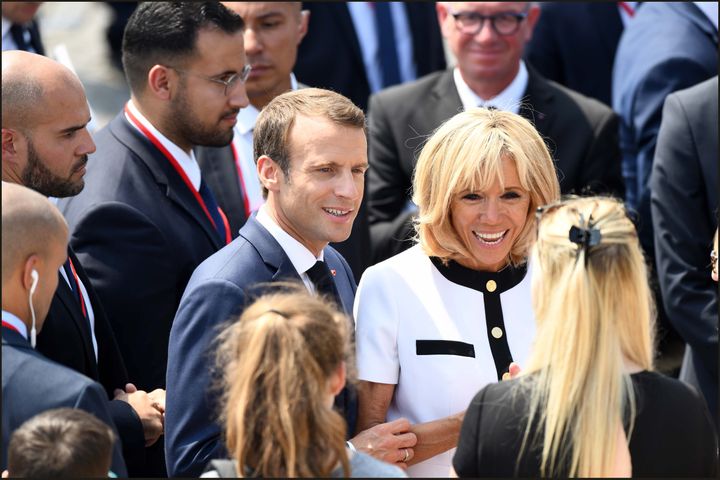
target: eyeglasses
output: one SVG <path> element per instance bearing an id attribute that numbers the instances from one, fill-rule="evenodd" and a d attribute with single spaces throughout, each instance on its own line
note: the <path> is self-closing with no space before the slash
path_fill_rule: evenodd
<path id="1" fill-rule="evenodd" d="M 207 76 L 186 70 L 171 66 L 167 66 L 167 67 L 175 70 L 180 73 L 192 75 L 224 86 L 224 95 L 227 96 L 229 91 L 237 85 L 238 81 L 244 84 L 247 80 L 252 69 L 251 65 L 246 64 L 240 72 L 232 75 L 226 80 Z"/>
<path id="2" fill-rule="evenodd" d="M 520 12 L 516 13 L 510 12 L 500 13 L 492 15 L 483 15 L 479 13 L 470 11 L 456 12 L 448 12 L 455 20 L 456 25 L 462 33 L 470 35 L 475 35 L 483 29 L 486 20 L 490 20 L 491 27 L 499 35 L 511 35 L 517 32 L 522 21 L 524 21 L 528 14 L 527 12 Z"/>

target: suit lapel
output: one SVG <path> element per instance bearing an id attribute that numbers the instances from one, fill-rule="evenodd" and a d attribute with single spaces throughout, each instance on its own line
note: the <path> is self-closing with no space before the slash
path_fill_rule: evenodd
<path id="1" fill-rule="evenodd" d="M 241 230 L 239 235 L 246 239 L 252 244 L 261 257 L 264 263 L 276 271 L 271 278 L 273 282 L 285 280 L 291 280 L 302 281 L 289 258 L 282 248 L 272 235 L 257 221 L 255 213 L 247 221 Z"/>
<path id="2" fill-rule="evenodd" d="M 114 136 L 139 158 L 149 170 L 157 183 L 164 188 L 166 196 L 192 217 L 198 224 L 216 249 L 220 249 L 223 245 L 216 230 L 215 230 L 197 201 L 180 176 L 173 168 L 163 154 L 155 148 L 149 140 L 131 126 L 126 119 L 122 110 L 110 124 L 110 129 Z"/>
<path id="3" fill-rule="evenodd" d="M 83 349 L 83 355 L 85 359 L 85 364 L 89 366 L 93 370 L 95 375 L 91 378 L 98 378 L 97 362 L 92 343 L 92 334 L 89 327 L 88 321 L 83 315 L 78 299 L 65 280 L 59 272 L 59 279 L 56 294 L 67 311 L 67 315 L 78 330 L 82 339 Z"/>
<path id="4" fill-rule="evenodd" d="M 552 138 L 554 137 L 549 134 L 554 120 L 552 116 L 547 113 L 553 111 L 552 104 L 554 100 L 553 94 L 547 86 L 547 81 L 543 78 L 528 64 L 526 64 L 528 71 L 528 83 L 526 91 L 521 103 L 520 115 L 530 121 L 541 134 L 542 136 Z"/>
<path id="5" fill-rule="evenodd" d="M 218 203 L 227 215 L 232 231 L 232 238 L 236 238 L 239 230 L 247 219 L 243 201 L 244 193 L 239 181 L 233 148 L 229 145 L 225 147 L 195 147 L 195 154 L 202 171 L 203 179 L 209 183 Z"/>
<path id="6" fill-rule="evenodd" d="M 350 46 L 353 58 L 359 70 L 363 72 L 364 76 L 362 80 L 367 79 L 362 53 L 349 10 L 345 2 L 326 2 L 326 8 L 334 8 L 334 17 L 335 17 L 340 26 L 340 30 L 346 38 L 346 40 Z M 312 22 L 312 17 L 309 21 Z"/>

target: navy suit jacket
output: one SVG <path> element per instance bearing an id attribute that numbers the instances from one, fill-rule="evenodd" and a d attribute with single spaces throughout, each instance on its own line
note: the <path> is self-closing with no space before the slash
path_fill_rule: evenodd
<path id="1" fill-rule="evenodd" d="M 367 186 L 369 216 L 375 261 L 381 261 L 411 246 L 409 239 L 413 231 L 409 215 L 404 210 L 410 198 L 414 168 L 424 141 L 444 122 L 464 109 L 454 82 L 452 69 L 428 75 L 414 82 L 386 89 L 371 96 L 369 112 L 369 163 Z M 545 79 L 528 64 L 528 83 L 519 114 L 532 122 L 540 134 L 546 141 L 555 163 L 562 193 L 608 193 L 622 196 L 624 192 L 620 168 L 620 155 L 617 137 L 618 119 L 611 109 L 600 102 L 582 95 Z"/>
<path id="2" fill-rule="evenodd" d="M 525 58 L 546 78 L 557 82 L 576 91 L 599 100 L 607 105 L 611 105 L 612 70 L 618 43 L 623 30 L 623 26 L 617 2 L 542 2 L 540 17 L 533 31 L 532 37 L 525 49 Z"/>
<path id="3" fill-rule="evenodd" d="M 718 286 L 711 278 L 708 257 L 718 219 L 718 76 L 698 85 L 669 95 L 665 103 L 650 182 L 657 269 L 664 304 L 669 320 L 687 343 L 680 379 L 693 385 L 702 392 L 718 427 Z"/>
<path id="4" fill-rule="evenodd" d="M 653 239 L 650 206 L 650 192 L 648 186 L 659 128 L 661 123 L 663 103 L 669 93 L 692 86 L 717 74 L 718 70 L 718 31 L 709 19 L 691 2 L 645 2 L 623 33 L 617 51 L 613 74 L 613 108 L 620 116 L 620 145 L 622 153 L 622 164 L 627 193 L 626 198 L 629 206 L 638 210 L 640 241 L 647 254 L 653 255 Z"/>
<path id="5" fill-rule="evenodd" d="M 198 476 L 210 460 L 227 456 L 221 440 L 221 428 L 218 422 L 217 392 L 210 387 L 218 376 L 214 371 L 213 344 L 220 329 L 236 318 L 249 303 L 268 287 L 259 284 L 286 280 L 301 281 L 298 273 L 278 243 L 253 215 L 241 229 L 239 237 L 200 265 L 193 274 L 185 292 L 171 330 L 168 363 L 165 423 L 166 427 L 165 441 L 168 476 Z M 324 257 L 329 267 L 336 270 L 335 283 L 342 300 L 344 310 L 351 316 L 356 286 L 351 270 L 342 257 L 331 247 L 325 247 Z M 350 432 L 354 426 L 356 417 L 356 402 L 343 391 L 335 401 L 343 404 Z"/>
<path id="6" fill-rule="evenodd" d="M 168 338 L 171 324 L 188 280 L 197 266 L 222 246 L 221 240 L 193 195 L 169 162 L 146 138 L 130 125 L 122 112 L 96 135 L 97 150 L 88 163 L 84 191 L 60 204 L 71 230 L 71 242 L 107 313 L 126 363 L 129 377 L 140 389 L 148 391 L 165 387 Z"/>
<path id="7" fill-rule="evenodd" d="M 124 389 L 126 383 L 130 381 L 112 329 L 90 281 L 72 249 L 68 247 L 68 254 L 73 263 L 79 278 L 86 288 L 94 314 L 94 327 L 98 350 L 98 356 L 96 361 L 89 324 L 83 314 L 77 297 L 59 272 L 58 286 L 42 329 L 37 338 L 37 350 L 46 357 L 90 378 L 104 386 L 107 399 L 113 398 L 115 388 Z M 119 432 L 123 447 L 123 453 L 130 475 L 141 473 L 145 458 L 145 444 L 143 428 L 140 419 L 129 403 L 118 400 L 109 400 L 108 405 L 111 416 Z"/>
<path id="8" fill-rule="evenodd" d="M 7 469 L 8 444 L 12 433 L 26 421 L 38 414 L 51 409 L 65 407 L 81 409 L 94 415 L 113 429 L 117 436 L 117 431 L 109 413 L 107 397 L 103 387 L 88 378 L 45 358 L 31 347 L 30 343 L 19 333 L 7 328 L 2 328 L 2 463 L 0 469 Z M 121 451 L 121 440 L 117 439 L 114 445 L 112 459 L 112 471 L 121 477 L 128 475 Z"/>
<path id="9" fill-rule="evenodd" d="M 362 109 L 367 110 L 370 89 L 363 60 L 361 48 L 346 2 L 313 2 L 303 2 L 303 8 L 310 12 L 308 31 L 300 45 L 294 72 L 299 81 L 313 87 L 325 88 L 341 93 Z M 428 2 L 405 2 L 408 21 L 412 38 L 413 56 L 418 78 L 434 71 L 445 69 L 446 65 L 444 51 L 434 3 Z"/>

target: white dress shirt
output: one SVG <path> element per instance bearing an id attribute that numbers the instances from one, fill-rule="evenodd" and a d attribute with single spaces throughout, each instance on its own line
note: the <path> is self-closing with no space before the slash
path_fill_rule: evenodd
<path id="1" fill-rule="evenodd" d="M 488 99 L 484 99 L 474 93 L 464 80 L 457 66 L 453 72 L 453 76 L 456 88 L 460 97 L 464 110 L 480 106 L 486 107 L 492 106 L 498 109 L 515 113 L 519 113 L 520 103 L 527 89 L 528 81 L 528 72 L 524 62 L 521 60 L 518 72 L 514 79 L 506 88 L 493 98 Z"/>
<path id="2" fill-rule="evenodd" d="M 24 322 L 15 315 L 5 310 L 2 310 L 2 321 L 9 324 L 13 327 L 28 341 L 28 331 L 27 327 Z"/>
<path id="3" fill-rule="evenodd" d="M 317 257 L 298 241 L 280 227 L 270 215 L 267 211 L 268 206 L 264 205 L 258 210 L 256 219 L 271 235 L 275 239 L 286 254 L 308 290 L 312 293 L 316 293 L 315 287 L 306 272 L 313 267 L 316 262 L 324 260 L 324 254 L 322 250 L 319 256 Z"/>

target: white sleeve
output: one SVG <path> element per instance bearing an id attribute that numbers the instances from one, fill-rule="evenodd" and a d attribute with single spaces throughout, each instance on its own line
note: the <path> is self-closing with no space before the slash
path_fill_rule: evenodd
<path id="1" fill-rule="evenodd" d="M 367 269 L 362 277 L 356 294 L 354 306 L 354 315 L 356 322 L 356 355 L 358 374 L 358 379 L 372 382 L 390 384 L 397 384 L 400 369 L 397 342 L 398 320 L 398 311 L 396 298 L 392 295 L 393 289 L 388 277 L 393 275 L 385 265 L 380 264 Z"/>

